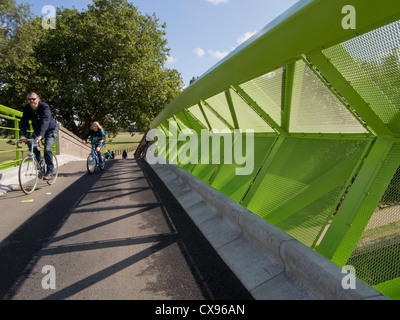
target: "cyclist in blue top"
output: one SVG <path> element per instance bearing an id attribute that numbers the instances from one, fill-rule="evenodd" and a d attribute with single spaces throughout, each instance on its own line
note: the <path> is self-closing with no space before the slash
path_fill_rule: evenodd
<path id="1" fill-rule="evenodd" d="M 100 162 L 101 162 L 105 161 L 100 151 L 103 146 L 106 139 L 106 135 L 103 129 L 99 123 L 100 122 L 94 121 L 96 122 L 93 122 L 90 128 L 90 131 L 87 132 L 83 138 L 83 143 L 87 144 L 87 140 L 90 136 L 92 145 L 95 145 L 95 149 L 99 156 Z"/>

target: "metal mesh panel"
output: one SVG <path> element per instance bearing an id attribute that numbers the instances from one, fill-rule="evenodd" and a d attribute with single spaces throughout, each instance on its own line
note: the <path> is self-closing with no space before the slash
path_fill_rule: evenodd
<path id="1" fill-rule="evenodd" d="M 229 129 L 228 125 L 221 120 L 205 103 L 201 103 L 204 112 L 210 124 L 212 129 L 220 130 Z"/>
<path id="2" fill-rule="evenodd" d="M 281 125 L 281 117 L 282 111 L 281 107 L 282 101 L 282 80 L 283 68 L 279 69 L 247 82 L 239 86 L 279 125 Z"/>
<path id="3" fill-rule="evenodd" d="M 272 137 L 256 135 L 254 142 L 254 168 L 252 173 L 248 175 L 236 175 L 236 167 L 244 167 L 235 163 L 222 165 L 219 169 L 211 184 L 211 186 L 220 191 L 239 203 L 245 194 L 250 184 L 253 180 L 268 152 L 276 138 Z M 246 148 L 245 143 L 243 143 L 242 150 L 243 155 Z"/>
<path id="4" fill-rule="evenodd" d="M 240 129 L 246 130 L 247 129 L 252 129 L 256 132 L 274 132 L 274 130 L 244 101 L 234 90 L 230 90 L 232 101 Z"/>
<path id="5" fill-rule="evenodd" d="M 400 85 L 399 55 L 400 45 L 400 22 L 397 21 L 342 43 L 322 51 L 330 61 L 352 85 L 380 118 L 393 132 L 400 132 L 400 93 L 399 89 Z"/>
<path id="6" fill-rule="evenodd" d="M 264 176 L 259 176 L 252 198 L 246 199 L 245 204 L 247 208 L 290 234 L 307 245 L 311 245 L 336 207 L 344 189 L 345 184 L 351 175 L 368 143 L 364 141 L 288 138 L 284 142 Z"/>
<path id="7" fill-rule="evenodd" d="M 234 127 L 234 125 L 232 117 L 227 100 L 224 92 L 221 93 L 216 95 L 206 100 L 206 101 L 221 117 L 231 125 L 231 127 Z"/>
<path id="8" fill-rule="evenodd" d="M 339 100 L 317 76 L 301 59 L 296 64 L 296 69 L 293 87 L 293 91 L 291 107 L 290 132 L 328 133 L 363 133 L 368 131 L 360 124 Z"/>
<path id="9" fill-rule="evenodd" d="M 368 284 L 373 286 L 388 282 L 389 289 L 386 287 L 384 291 L 395 289 L 399 288 L 390 288 L 391 283 L 390 281 L 400 277 L 400 143 L 394 145 L 378 175 L 374 185 L 379 185 L 381 177 L 384 176 L 389 167 L 395 165 L 399 166 L 384 194 L 378 206 L 374 212 L 371 218 L 355 248 L 347 264 L 354 266 L 357 271 L 357 276 Z"/>
<path id="10" fill-rule="evenodd" d="M 191 106 L 193 107 L 188 108 L 188 112 L 198 121 L 200 122 L 200 123 L 204 128 L 208 128 L 207 122 L 205 118 L 204 117 L 203 113 L 201 111 L 200 107 L 197 105 Z"/>
<path id="11" fill-rule="evenodd" d="M 203 128 L 200 123 L 189 114 L 182 111 L 175 116 L 177 120 L 181 127 L 183 127 L 191 129 L 197 131 Z"/>
<path id="12" fill-rule="evenodd" d="M 339 186 L 316 200 L 309 205 L 300 210 L 295 214 L 277 225 L 277 227 L 286 232 L 309 247 L 313 247 L 316 243 L 319 235 L 325 227 L 329 220 L 329 218 L 337 205 L 336 201 L 343 191 L 343 186 Z"/>

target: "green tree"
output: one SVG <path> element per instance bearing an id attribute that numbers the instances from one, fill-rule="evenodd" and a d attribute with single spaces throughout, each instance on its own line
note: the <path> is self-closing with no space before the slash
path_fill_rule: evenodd
<path id="1" fill-rule="evenodd" d="M 165 37 L 165 25 L 160 26 L 156 17 L 139 13 L 136 7 L 124 0 L 96 0 L 89 6 L 87 11 L 80 12 L 68 9 L 58 10 L 55 29 L 48 32 L 45 36 L 44 44 L 37 51 L 37 56 L 53 83 L 49 88 L 48 96 L 58 116 L 68 128 L 78 135 L 89 128 L 91 122 L 98 121 L 110 132 L 116 133 L 119 128 L 127 129 L 135 125 L 144 130 L 153 118 L 164 108 L 166 104 L 178 94 L 182 86 L 182 81 L 176 70 L 168 70 L 164 66 L 169 51 Z"/>
<path id="2" fill-rule="evenodd" d="M 38 24 L 38 19 L 36 22 L 33 16 L 28 5 L 23 3 L 17 6 L 14 0 L 2 0 L 0 7 L 0 103 L 15 108 L 24 102 L 28 90 L 37 79 L 36 73 L 40 66 L 34 56 L 35 47 L 38 43 L 41 36 L 41 31 Z"/>
<path id="3" fill-rule="evenodd" d="M 150 122 L 181 90 L 183 83 L 178 71 L 165 68 L 166 57 L 169 51 L 165 37 L 165 24 L 160 25 L 155 15 L 142 15 L 137 8 L 126 0 L 95 0 L 82 13 L 75 9 L 57 8 L 56 28 L 46 30 L 40 29 L 41 19 L 36 19 L 29 24 L 33 28 L 39 28 L 30 58 L 35 66 L 23 87 L 36 92 L 50 105 L 58 121 L 79 136 L 87 130 L 93 121 L 99 121 L 108 133 L 117 133 L 119 129 L 127 129 L 135 125 L 143 131 Z M 11 79 L 9 72 L 2 82 L 10 85 L 7 90 L 1 90 L 9 97 L 10 86 L 20 85 L 24 81 Z"/>

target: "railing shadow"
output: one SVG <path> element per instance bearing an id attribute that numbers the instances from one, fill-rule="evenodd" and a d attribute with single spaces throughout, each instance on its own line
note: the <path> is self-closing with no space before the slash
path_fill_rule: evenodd
<path id="1" fill-rule="evenodd" d="M 144 176 L 146 183 L 141 182 L 141 186 L 131 186 L 134 191 L 128 190 L 121 197 L 130 195 L 144 189 L 151 190 L 155 197 L 150 203 L 138 203 L 134 205 L 93 208 L 87 206 L 94 202 L 81 203 L 82 198 L 91 193 L 96 182 L 98 182 L 102 174 L 97 179 L 92 176 L 83 176 L 74 183 L 14 232 L 0 244 L 0 299 L 11 299 L 41 257 L 59 254 L 145 244 L 152 244 L 151 246 L 109 266 L 47 296 L 44 300 L 53 300 L 66 299 L 150 256 L 153 262 L 141 272 L 145 275 L 150 274 L 157 279 L 148 283 L 146 290 L 159 292 L 160 288 L 168 285 L 164 276 L 166 264 L 175 267 L 167 253 L 153 255 L 174 244 L 178 246 L 203 297 L 208 300 L 251 300 L 251 296 L 221 259 L 199 230 L 148 164 L 139 159 L 137 163 Z M 160 218 L 165 221 L 167 226 L 164 232 L 137 237 L 73 243 L 56 245 L 57 242 L 139 215 L 146 225 L 153 226 L 152 214 L 144 214 L 155 209 L 161 210 Z M 54 237 L 53 236 L 61 227 L 69 215 L 98 211 L 128 210 L 127 213 Z M 107 168 L 111 168 L 119 162 L 114 162 Z M 115 185 L 105 183 L 106 187 Z M 110 176 L 105 176 L 105 181 Z"/>
<path id="2" fill-rule="evenodd" d="M 79 203 L 101 176 L 102 174 L 95 176 L 84 175 L 55 197 L 26 221 L 6 238 L 0 244 L 0 299 L 9 299 L 14 287 L 23 273 L 26 267 L 32 263 L 32 259 L 54 233 L 60 228 L 72 209 Z"/>

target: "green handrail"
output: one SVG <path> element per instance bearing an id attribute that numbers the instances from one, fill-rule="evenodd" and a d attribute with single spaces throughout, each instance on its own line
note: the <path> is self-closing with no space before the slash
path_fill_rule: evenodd
<path id="1" fill-rule="evenodd" d="M 0 142 L 20 139 L 19 138 L 19 123 L 21 119 L 23 112 L 7 107 L 3 105 L 0 105 L 0 119 L 12 120 L 14 127 L 9 127 L 1 126 L 0 129 L 14 131 L 14 137 L 10 138 L 5 138 L 4 135 L 0 135 Z M 18 166 L 22 158 L 23 152 L 28 149 L 21 149 L 16 146 L 13 148 L 7 148 L 6 144 L 1 147 L 0 154 L 0 170 L 7 169 L 16 166 Z M 33 132 L 31 123 L 29 132 Z M 14 160 L 11 154 L 15 152 L 15 158 Z M 1 150 L 4 148 L 6 150 Z"/>

